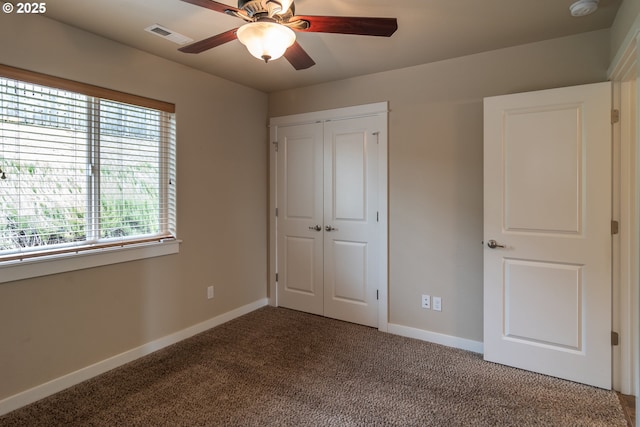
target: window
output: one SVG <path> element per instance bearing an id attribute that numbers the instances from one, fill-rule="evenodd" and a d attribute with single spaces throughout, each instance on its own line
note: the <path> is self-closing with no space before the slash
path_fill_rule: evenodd
<path id="1" fill-rule="evenodd" d="M 81 252 L 175 239 L 175 122 L 173 105 L 0 65 L 0 264 L 48 256 L 77 254 Z"/>

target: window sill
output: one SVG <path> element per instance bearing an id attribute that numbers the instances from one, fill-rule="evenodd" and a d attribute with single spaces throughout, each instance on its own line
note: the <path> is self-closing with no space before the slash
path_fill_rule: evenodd
<path id="1" fill-rule="evenodd" d="M 131 261 L 167 255 L 178 253 L 181 240 L 173 240 L 147 243 L 122 247 L 111 247 L 76 253 L 69 253 L 0 263 L 0 283 L 8 282 L 60 273 Z"/>

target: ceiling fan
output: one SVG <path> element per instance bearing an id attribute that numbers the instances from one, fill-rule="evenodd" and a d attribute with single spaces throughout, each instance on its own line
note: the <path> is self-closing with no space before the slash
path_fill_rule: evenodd
<path id="1" fill-rule="evenodd" d="M 295 39 L 294 31 L 345 34 L 390 37 L 398 28 L 396 18 L 356 17 L 322 16 L 295 15 L 294 0 L 238 0 L 238 8 L 211 0 L 182 0 L 182 1 L 239 18 L 246 22 L 242 26 L 185 46 L 179 49 L 183 52 L 196 54 L 237 39 L 246 46 L 252 55 L 267 62 L 283 55 L 296 70 L 306 69 L 316 64 Z"/>

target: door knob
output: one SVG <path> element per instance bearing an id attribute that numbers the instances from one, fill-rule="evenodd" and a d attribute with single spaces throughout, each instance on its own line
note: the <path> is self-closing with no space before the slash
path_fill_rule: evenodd
<path id="1" fill-rule="evenodd" d="M 315 226 L 309 226 L 309 230 L 316 231 L 321 231 L 322 229 L 322 227 L 321 226 L 316 224 Z"/>
<path id="2" fill-rule="evenodd" d="M 505 246 L 503 245 L 498 244 L 495 240 L 489 240 L 487 244 L 489 248 L 493 249 L 498 248 L 505 248 Z"/>
<path id="3" fill-rule="evenodd" d="M 326 227 L 325 225 L 325 229 L 327 232 L 336 231 L 337 231 L 337 228 L 332 227 L 331 225 L 327 225 Z"/>

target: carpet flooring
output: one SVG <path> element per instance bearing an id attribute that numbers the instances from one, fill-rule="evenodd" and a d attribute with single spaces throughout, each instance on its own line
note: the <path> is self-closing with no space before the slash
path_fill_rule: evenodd
<path id="1" fill-rule="evenodd" d="M 482 361 L 481 355 L 380 332 L 374 329 L 281 308 L 265 307 L 1 417 L 0 426 L 627 426 L 616 393 Z"/>

